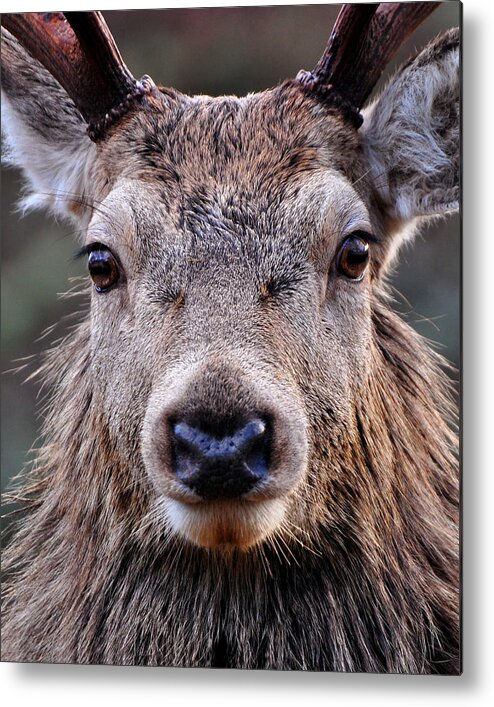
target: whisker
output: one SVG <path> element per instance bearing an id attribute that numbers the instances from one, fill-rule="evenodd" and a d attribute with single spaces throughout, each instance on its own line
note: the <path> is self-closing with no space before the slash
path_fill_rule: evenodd
<path id="1" fill-rule="evenodd" d="M 64 190 L 60 190 L 56 192 L 49 192 L 37 191 L 36 194 L 41 196 L 45 196 L 57 200 L 61 199 L 67 201 L 72 201 L 81 206 L 88 208 L 92 211 L 98 212 L 104 215 L 112 215 L 106 204 L 91 197 L 77 193 Z"/>

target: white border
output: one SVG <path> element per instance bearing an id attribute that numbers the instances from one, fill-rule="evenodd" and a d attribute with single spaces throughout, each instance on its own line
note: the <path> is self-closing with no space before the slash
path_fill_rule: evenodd
<path id="1" fill-rule="evenodd" d="M 153 669 L 1 664 L 0 671 L 4 704 L 8 706 L 29 703 L 42 707 L 104 705 L 134 707 L 141 704 L 219 706 L 226 705 L 237 707 L 274 703 L 286 706 L 330 704 L 371 707 L 431 705 L 438 707 L 472 706 L 493 704 L 494 692 L 494 627 L 492 606 L 494 601 L 493 564 L 494 470 L 490 445 L 493 440 L 491 424 L 494 393 L 492 369 L 494 360 L 492 343 L 493 301 L 494 232 L 490 234 L 492 169 L 492 99 L 492 10 L 494 3 L 483 0 L 464 0 L 464 369 L 464 674 L 460 677 L 424 677 Z M 255 4 L 241 0 L 207 2 L 129 2 L 98 2 L 98 9 L 117 9 Z M 45 1 L 3 0 L 3 11 L 31 11 L 65 9 L 95 9 L 92 2 L 65 2 L 56 7 Z M 295 4 L 273 0 L 256 4 Z"/>

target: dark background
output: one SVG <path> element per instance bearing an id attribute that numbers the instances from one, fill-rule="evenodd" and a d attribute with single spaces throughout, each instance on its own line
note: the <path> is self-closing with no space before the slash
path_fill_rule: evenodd
<path id="1" fill-rule="evenodd" d="M 156 82 L 171 85 L 185 93 L 238 94 L 261 90 L 295 75 L 300 68 L 311 69 L 322 53 L 338 10 L 338 5 L 264 7 L 106 12 L 105 16 L 125 60 L 136 78 L 148 72 Z M 84 264 L 72 261 L 72 255 L 78 247 L 70 225 L 58 224 L 41 214 L 30 214 L 21 219 L 15 208 L 22 182 L 20 173 L 2 168 L 1 219 L 2 236 L 1 363 L 2 376 L 1 447 L 2 488 L 9 479 L 20 470 L 37 433 L 36 400 L 38 385 L 23 381 L 35 367 L 39 352 L 52 341 L 62 335 L 70 320 L 63 322 L 42 341 L 38 340 L 43 331 L 66 315 L 85 307 L 84 301 L 57 296 L 70 288 L 69 278 L 84 274 Z M 460 227 L 458 216 L 424 228 L 413 244 L 403 249 L 392 281 L 396 291 L 396 307 L 454 366 L 458 366 L 459 346 Z M 445 2 L 409 40 L 391 66 L 391 70 L 440 31 L 459 24 L 459 2 Z M 35 356 L 17 375 L 7 371 L 18 365 L 17 358 Z"/>

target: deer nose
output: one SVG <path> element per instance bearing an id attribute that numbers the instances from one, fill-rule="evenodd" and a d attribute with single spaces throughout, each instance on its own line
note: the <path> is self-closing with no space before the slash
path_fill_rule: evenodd
<path id="1" fill-rule="evenodd" d="M 173 422 L 171 430 L 173 457 L 173 469 L 177 478 L 204 500 L 210 500 L 238 498 L 258 485 L 267 477 L 270 452 L 270 436 L 267 421 L 260 418 L 255 418 L 242 425 L 232 429 L 232 425 L 218 424 L 215 429 L 208 426 L 208 431 L 181 421 Z M 228 427 L 230 434 L 226 435 L 219 430 Z"/>

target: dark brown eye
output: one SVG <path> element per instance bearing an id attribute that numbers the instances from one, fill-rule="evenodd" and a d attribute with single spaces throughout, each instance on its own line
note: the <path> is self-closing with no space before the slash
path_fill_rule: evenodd
<path id="1" fill-rule="evenodd" d="M 90 251 L 88 255 L 88 269 L 91 277 L 98 292 L 105 292 L 115 285 L 119 278 L 119 268 L 115 258 L 108 249 L 102 247 Z"/>
<path id="2" fill-rule="evenodd" d="M 361 280 L 363 276 L 369 261 L 369 244 L 361 235 L 353 234 L 344 241 L 339 252 L 337 263 L 338 271 L 349 279 L 356 280 Z"/>

